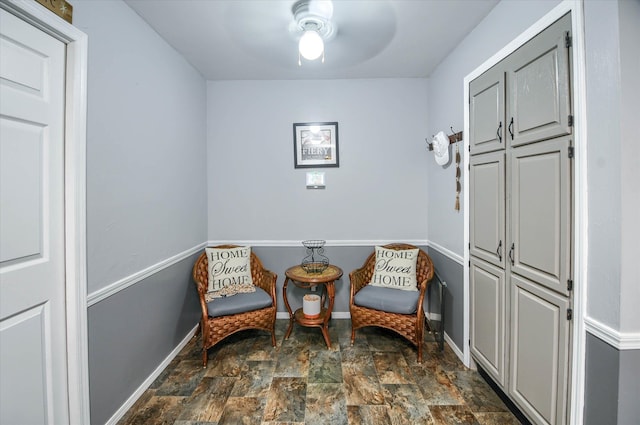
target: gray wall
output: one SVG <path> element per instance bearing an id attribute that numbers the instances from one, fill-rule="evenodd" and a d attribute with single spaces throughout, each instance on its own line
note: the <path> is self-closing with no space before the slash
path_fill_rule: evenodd
<path id="1" fill-rule="evenodd" d="M 208 83 L 208 124 L 209 240 L 292 240 L 317 239 L 334 240 L 427 239 L 427 152 L 425 148 L 427 87 L 425 79 L 380 79 L 372 80 L 262 81 L 225 81 Z M 307 190 L 305 184 L 306 169 L 293 169 L 293 122 L 338 121 L 340 168 L 316 169 L 326 173 L 326 190 Z"/>
<path id="2" fill-rule="evenodd" d="M 620 182 L 622 195 L 621 200 L 621 228 L 623 229 L 621 237 L 621 306 L 620 329 L 623 331 L 640 333 L 640 311 L 637 307 L 637 300 L 640 300 L 640 263 L 637 259 L 637 247 L 640 236 L 640 221 L 637 216 L 640 209 L 640 166 L 640 145 L 638 136 L 637 119 L 639 112 L 638 100 L 640 94 L 640 50 L 637 45 L 640 37 L 640 0 L 619 2 L 620 34 L 620 68 L 621 90 L 620 126 L 621 156 Z"/>
<path id="3" fill-rule="evenodd" d="M 464 77 L 478 67 L 538 20 L 560 2 L 555 1 L 504 1 L 499 3 L 487 16 L 457 47 L 436 69 L 428 78 L 428 136 L 441 131 L 451 134 L 450 127 L 457 131 L 462 131 L 464 126 Z M 433 158 L 431 154 L 427 160 L 428 210 L 428 241 L 461 257 L 464 253 L 464 200 L 461 193 L 461 208 L 459 212 L 454 210 L 455 198 L 455 164 L 452 160 L 446 166 L 439 166 Z M 438 270 L 447 273 L 446 321 L 445 326 L 447 333 L 461 351 L 463 351 L 464 304 L 463 265 L 434 249 L 430 249 Z M 466 179 L 467 173 L 463 168 L 462 179 Z M 450 152 L 455 153 L 453 145 Z"/>
<path id="4" fill-rule="evenodd" d="M 628 424 L 637 423 L 640 412 L 640 351 L 637 347 L 637 340 L 640 333 L 640 312 L 637 307 L 637 301 L 640 297 L 640 265 L 637 260 L 637 242 L 640 237 L 640 228 L 637 218 L 640 207 L 640 172 L 637 121 L 640 111 L 637 101 L 640 91 L 640 84 L 637 79 L 640 69 L 637 41 L 640 37 L 640 2 L 635 0 L 607 1 L 590 0 L 584 3 L 587 88 L 588 176 L 589 197 L 588 202 L 589 238 L 587 313 L 588 317 L 613 329 L 619 335 L 635 336 L 637 348 L 620 350 L 588 334 L 586 350 L 585 423 L 611 423 Z M 602 395 L 602 388 L 607 388 L 611 393 Z"/>
<path id="5" fill-rule="evenodd" d="M 428 136 L 433 135 L 440 131 L 450 134 L 450 127 L 457 131 L 462 131 L 464 126 L 464 78 L 533 24 L 560 2 L 555 0 L 545 1 L 501 1 L 485 18 L 432 73 L 428 80 Z M 428 174 L 428 233 L 430 241 L 463 257 L 464 251 L 464 203 L 461 195 L 461 212 L 454 211 L 455 197 L 455 164 L 440 166 L 436 164 L 432 154 L 427 162 Z M 462 170 L 462 179 L 466 178 L 466 170 Z"/>
<path id="6" fill-rule="evenodd" d="M 464 327 L 464 319 L 462 313 L 464 309 L 464 300 L 462 280 L 463 280 L 463 266 L 458 262 L 441 253 L 437 250 L 430 247 L 428 253 L 432 260 L 436 270 L 441 279 L 446 282 L 447 286 L 444 292 L 445 308 L 445 315 L 444 320 L 445 328 L 445 332 L 453 341 L 461 352 L 463 351 Z M 440 313 L 437 299 L 438 295 L 433 290 L 436 286 L 430 287 L 434 302 L 430 303 L 433 313 Z"/>
<path id="7" fill-rule="evenodd" d="M 349 272 L 361 267 L 366 259 L 374 251 L 374 245 L 342 246 L 329 246 L 325 247 L 324 255 L 328 257 L 331 263 L 343 269 L 343 277 L 336 282 L 336 294 L 334 310 L 339 317 L 349 312 L 349 303 L 350 289 Z M 266 246 L 255 246 L 251 249 L 259 256 L 264 266 L 278 275 L 277 284 L 277 294 L 278 312 L 283 313 L 287 311 L 283 301 L 282 290 L 284 283 L 286 269 L 299 263 L 307 255 L 304 248 L 301 244 L 299 247 Z M 295 287 L 291 283 L 288 287 L 288 300 L 293 311 L 301 306 L 301 297 L 307 291 Z M 423 250 L 427 251 L 427 247 L 418 245 Z"/>
<path id="8" fill-rule="evenodd" d="M 194 283 L 191 278 L 191 271 L 198 254 L 194 255 L 137 283 L 90 307 L 88 311 L 89 355 L 89 375 L 92 424 L 105 424 L 114 414 L 180 343 L 199 321 L 201 311 Z"/>
<path id="9" fill-rule="evenodd" d="M 625 425 L 637 424 L 640 416 L 640 406 L 638 402 L 640 393 L 640 350 L 618 350 L 607 343 L 592 335 L 587 332 L 586 345 L 587 358 L 586 363 L 586 385 L 584 419 L 584 425 L 616 424 Z"/>
<path id="10" fill-rule="evenodd" d="M 618 1 L 587 1 L 585 5 L 585 31 L 587 91 L 588 150 L 589 222 L 589 255 L 588 270 L 589 282 L 587 304 L 588 315 L 615 329 L 619 329 L 621 313 L 620 303 L 621 287 L 621 183 L 620 178 L 621 154 L 620 114 L 621 110 L 620 51 Z"/>
<path id="11" fill-rule="evenodd" d="M 587 317 L 613 329 L 617 336 L 626 335 L 635 340 L 640 332 L 640 312 L 636 306 L 640 293 L 640 264 L 637 260 L 637 241 L 640 237 L 637 213 L 640 208 L 640 173 L 636 123 L 640 110 L 637 102 L 640 84 L 637 78 L 640 68 L 637 42 L 639 38 L 640 2 L 633 0 L 612 1 L 586 0 L 584 4 L 586 59 L 587 109 L 588 255 Z M 462 129 L 464 108 L 463 91 L 463 78 L 554 7 L 558 1 L 502 1 L 440 65 L 429 78 L 428 97 L 429 135 L 448 128 Z M 607 365 L 600 362 L 602 348 L 591 342 L 586 347 L 586 412 L 598 412 L 605 420 L 593 423 L 625 423 L 622 418 L 638 418 L 637 401 L 640 397 L 637 375 L 640 365 L 637 348 L 619 351 L 616 347 L 608 347 Z M 454 180 L 454 166 L 438 167 L 431 158 L 428 163 L 429 206 L 428 236 L 430 241 L 459 255 L 463 255 L 463 214 L 453 211 L 454 193 L 444 182 Z M 599 396 L 600 388 L 596 366 L 611 374 L 626 390 L 619 400 Z M 463 283 L 448 280 L 452 297 L 463 292 L 452 287 Z M 463 315 L 460 308 L 455 314 Z M 627 378 L 635 373 L 636 379 Z M 586 335 L 592 342 L 594 337 Z M 624 366 L 619 364 L 625 358 Z"/>
<path id="12" fill-rule="evenodd" d="M 584 425 L 618 424 L 617 417 L 619 370 L 620 360 L 618 351 L 610 345 L 594 336 L 587 334 L 586 343 L 586 350 L 588 354 L 586 361 L 585 385 L 589 390 L 585 395 Z"/>
<path id="13" fill-rule="evenodd" d="M 87 230 L 88 294 L 93 293 L 198 245 L 206 239 L 206 83 L 202 77 L 122 1 L 84 1 L 74 3 L 74 24 L 89 36 L 87 160 Z M 164 360 L 197 323 L 200 312 L 190 272 L 194 260 L 191 256 L 93 305 L 88 309 L 90 405 L 92 424 L 104 424 Z"/>
<path id="14" fill-rule="evenodd" d="M 454 167 L 438 167 L 424 147 L 423 138 L 450 127 L 463 129 L 463 78 L 556 5 L 557 1 L 502 1 L 434 72 L 429 80 L 360 80 L 237 82 L 207 83 L 122 1 L 96 1 L 75 3 L 74 24 L 89 35 L 89 105 L 87 149 L 88 268 L 90 293 L 195 246 L 204 240 L 294 241 L 317 237 L 332 240 L 429 240 L 461 257 L 463 250 L 463 215 L 453 210 Z M 619 331 L 638 332 L 639 313 L 633 304 L 638 295 L 637 222 L 639 172 L 634 122 L 638 115 L 637 76 L 638 1 L 585 1 L 587 64 L 589 219 L 589 315 Z M 189 293 L 192 284 L 187 274 L 193 259 L 186 259 L 89 308 L 92 421 L 99 424 L 108 419 L 197 321 L 198 309 Z M 340 168 L 326 168 L 327 190 L 306 191 L 303 170 L 293 169 L 292 122 L 336 121 L 340 123 Z M 619 418 L 637 418 L 638 380 L 631 373 L 640 369 L 637 350 L 623 351 L 605 369 L 618 371 L 619 405 L 588 404 L 599 399 L 593 377 L 587 380 L 586 410 L 598 408 Z M 432 250 L 431 255 L 449 285 L 447 331 L 461 348 L 461 264 Z M 267 266 L 278 273 L 281 287 L 285 269 L 303 255 L 295 248 L 255 247 Z M 362 263 L 371 247 L 327 247 L 327 253 L 346 273 Z M 131 365 L 140 365 L 140 353 L 152 353 L 144 370 L 134 370 L 130 380 L 113 380 L 110 373 L 131 373 Z M 587 376 L 593 376 L 598 358 L 592 340 L 587 348 Z M 335 311 L 344 311 L 349 278 L 343 276 Z M 146 332 L 158 338 L 137 342 L 134 337 Z M 127 332 L 117 332 L 126 322 L 136 324 Z M 163 309 L 151 309 L 144 300 Z"/>
<path id="15" fill-rule="evenodd" d="M 206 85 L 203 78 L 132 10 L 123 1 L 83 1 L 74 6 L 74 24 L 89 36 L 87 167 L 88 294 L 201 243 L 206 238 Z"/>

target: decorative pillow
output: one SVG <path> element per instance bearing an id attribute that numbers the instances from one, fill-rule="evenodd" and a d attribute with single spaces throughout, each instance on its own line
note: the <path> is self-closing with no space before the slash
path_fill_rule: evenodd
<path id="1" fill-rule="evenodd" d="M 375 262 L 374 273 L 370 285 L 403 290 L 412 291 L 417 291 L 416 267 L 419 249 L 395 250 L 377 246 L 375 248 Z"/>
<path id="2" fill-rule="evenodd" d="M 253 284 L 251 273 L 250 262 L 251 247 L 223 248 L 210 248 L 205 248 L 208 261 L 208 291 L 206 297 L 207 302 L 217 298 L 227 297 L 240 293 L 246 293 L 255 292 L 256 288 Z"/>

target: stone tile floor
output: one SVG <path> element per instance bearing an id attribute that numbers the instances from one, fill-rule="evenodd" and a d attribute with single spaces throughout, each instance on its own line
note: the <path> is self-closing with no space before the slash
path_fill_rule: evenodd
<path id="1" fill-rule="evenodd" d="M 269 334 L 259 331 L 246 331 L 231 336 L 209 350 L 208 368 L 202 368 L 200 337 L 194 337 L 120 421 L 119 425 L 142 424 L 206 425 L 239 424 L 274 425 L 409 424 L 452 424 L 507 425 L 520 423 L 477 372 L 466 368 L 448 346 L 441 353 L 432 335 L 425 336 L 424 364 L 417 364 L 417 351 L 409 342 L 389 331 L 378 328 L 367 328 L 357 331 L 355 345 L 350 344 L 350 320 L 332 320 L 330 325 L 331 349 L 326 348 L 320 329 L 295 326 L 289 340 L 283 339 L 289 320 L 278 320 L 276 327 L 277 348 L 271 347 Z"/>

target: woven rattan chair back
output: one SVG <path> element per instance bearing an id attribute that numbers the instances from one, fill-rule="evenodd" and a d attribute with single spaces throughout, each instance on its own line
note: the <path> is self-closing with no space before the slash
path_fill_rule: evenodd
<path id="1" fill-rule="evenodd" d="M 276 346 L 275 332 L 276 306 L 276 285 L 277 275 L 265 268 L 259 258 L 252 250 L 250 260 L 250 264 L 253 283 L 267 292 L 272 299 L 272 305 L 265 308 L 225 316 L 213 317 L 209 316 L 205 297 L 208 287 L 208 261 L 205 251 L 200 255 L 193 267 L 193 278 L 196 285 L 202 312 L 200 324 L 200 330 L 202 334 L 203 350 L 203 366 L 207 367 L 208 350 L 223 339 L 237 332 L 250 329 L 257 329 L 266 331 L 271 333 L 272 345 Z M 215 248 L 229 249 L 237 247 L 237 245 L 220 245 Z M 215 302 L 224 302 L 224 299 L 220 299 Z"/>
<path id="2" fill-rule="evenodd" d="M 374 272 L 375 260 L 375 251 L 369 255 L 361 268 L 355 270 L 350 273 L 350 309 L 352 328 L 351 343 L 354 343 L 357 329 L 369 326 L 381 327 L 394 331 L 408 340 L 418 348 L 418 362 L 422 363 L 422 352 L 425 316 L 423 305 L 427 287 L 434 274 L 434 266 L 429 256 L 420 248 L 417 261 L 416 275 L 419 292 L 417 311 L 413 314 L 400 314 L 359 306 L 354 303 L 354 298 L 358 291 L 370 283 Z M 402 243 L 384 245 L 385 248 L 399 250 L 416 249 L 416 246 Z"/>

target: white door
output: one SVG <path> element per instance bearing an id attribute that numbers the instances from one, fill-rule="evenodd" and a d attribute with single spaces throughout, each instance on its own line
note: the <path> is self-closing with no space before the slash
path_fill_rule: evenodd
<path id="1" fill-rule="evenodd" d="M 0 9 L 0 374 L 0 424 L 64 424 L 69 422 L 66 354 L 64 215 L 64 99 L 65 45 L 59 41 L 5 11 Z"/>

